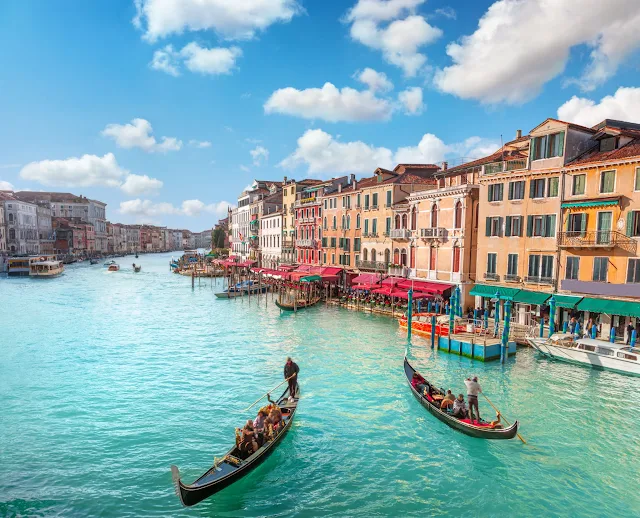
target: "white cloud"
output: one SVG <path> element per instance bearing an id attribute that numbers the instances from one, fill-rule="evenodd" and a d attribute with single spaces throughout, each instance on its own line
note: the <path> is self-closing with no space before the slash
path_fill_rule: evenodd
<path id="1" fill-rule="evenodd" d="M 120 187 L 122 191 L 131 196 L 135 196 L 143 194 L 156 194 L 163 186 L 163 181 L 144 175 L 130 174 L 126 178 L 124 182 Z"/>
<path id="2" fill-rule="evenodd" d="M 24 166 L 20 172 L 20 177 L 26 180 L 36 181 L 44 185 L 50 186 L 87 187 L 94 186 L 121 187 L 121 177 L 129 173 L 118 165 L 115 156 L 110 152 L 101 157 L 94 155 L 84 155 L 80 158 L 74 157 L 63 160 L 45 160 L 37 162 L 32 162 Z"/>
<path id="3" fill-rule="evenodd" d="M 394 87 L 393 83 L 388 78 L 386 74 L 367 67 L 364 70 L 357 72 L 355 77 L 362 83 L 367 85 L 372 92 L 386 92 L 391 91 Z"/>
<path id="4" fill-rule="evenodd" d="M 502 147 L 499 143 L 492 140 L 476 136 L 472 136 L 459 143 L 455 143 L 449 146 L 450 152 L 459 157 L 467 159 L 478 159 L 492 154 Z"/>
<path id="5" fill-rule="evenodd" d="M 579 84 L 583 90 L 591 90 L 613 75 L 624 59 L 640 46 L 640 3 L 636 0 L 582 0 L 578 8 L 575 0 L 500 0 L 491 5 L 479 22 L 478 28 L 474 33 L 448 45 L 447 54 L 452 58 L 453 64 L 437 72 L 434 79 L 437 88 L 465 99 L 477 99 L 486 103 L 520 103 L 535 97 L 545 84 L 563 72 L 569 59 L 571 49 L 579 45 L 586 45 L 591 48 L 590 61 L 579 78 L 569 81 Z"/>
<path id="6" fill-rule="evenodd" d="M 288 22 L 303 10 L 296 0 L 244 0 L 240 1 L 222 0 L 135 0 L 137 12 L 133 22 L 136 27 L 145 29 L 145 38 L 151 41 L 176 33 L 180 34 L 186 31 L 212 30 L 229 39 L 249 39 L 255 36 L 256 32 L 261 31 L 278 22 Z"/>
<path id="7" fill-rule="evenodd" d="M 320 129 L 313 129 L 305 132 L 297 141 L 297 149 L 279 164 L 281 167 L 292 169 L 302 166 L 306 166 L 308 173 L 313 174 L 366 173 L 370 174 L 378 167 L 392 169 L 397 163 L 438 163 L 453 155 L 467 157 L 471 156 L 480 157 L 495 151 L 497 147 L 485 139 L 472 137 L 463 142 L 448 145 L 435 135 L 428 133 L 423 135 L 417 146 L 400 147 L 395 152 L 385 147 L 376 147 L 361 141 L 342 142 Z M 480 152 L 485 154 L 476 155 Z"/>
<path id="8" fill-rule="evenodd" d="M 406 114 L 411 115 L 418 115 L 422 113 L 424 108 L 423 99 L 423 92 L 421 87 L 411 87 L 398 94 L 398 100 L 403 106 Z"/>
<path id="9" fill-rule="evenodd" d="M 321 119 L 331 122 L 346 121 L 350 122 L 359 121 L 365 121 L 388 120 L 391 116 L 394 107 L 386 100 L 377 97 L 370 91 L 358 91 L 354 89 L 345 87 L 340 90 L 328 82 L 321 88 L 312 88 L 301 90 L 289 87 L 276 90 L 264 105 L 265 113 L 278 113 L 296 116 L 308 119 Z"/>
<path id="10" fill-rule="evenodd" d="M 118 147 L 130 149 L 136 147 L 142 149 L 147 152 L 160 152 L 165 153 L 169 151 L 176 151 L 182 148 L 182 141 L 172 137 L 162 137 L 162 142 L 157 142 L 154 136 L 150 135 L 153 131 L 151 124 L 145 119 L 137 118 L 132 120 L 130 124 L 108 124 L 101 134 L 106 137 L 112 138 Z"/>
<path id="11" fill-rule="evenodd" d="M 224 201 L 208 204 L 196 199 L 183 201 L 181 206 L 177 207 L 170 203 L 166 202 L 154 203 L 148 199 L 143 200 L 138 198 L 131 200 L 121 202 L 119 208 L 120 213 L 134 217 L 137 221 L 152 221 L 163 215 L 179 215 L 191 217 L 199 216 L 203 213 L 208 213 L 218 215 L 226 215 L 228 207 L 233 207 L 234 205 Z"/>
<path id="12" fill-rule="evenodd" d="M 559 119 L 590 127 L 595 125 L 605 119 L 613 119 L 640 122 L 640 88 L 636 87 L 620 87 L 613 95 L 605 96 L 597 103 L 590 99 L 574 96 L 568 101 L 558 108 L 557 114 Z"/>
<path id="13" fill-rule="evenodd" d="M 251 172 L 251 169 L 248 167 L 244 165 L 240 165 L 239 168 L 244 172 Z"/>
<path id="14" fill-rule="evenodd" d="M 180 54 L 174 50 L 173 45 L 166 45 L 164 48 L 156 50 L 153 55 L 151 63 L 149 65 L 152 69 L 164 72 L 175 77 L 180 76 L 179 66 Z"/>
<path id="15" fill-rule="evenodd" d="M 253 159 L 254 166 L 259 166 L 268 161 L 269 155 L 269 150 L 259 144 L 255 149 L 251 150 L 250 153 Z"/>
<path id="16" fill-rule="evenodd" d="M 425 64 L 427 59 L 425 55 L 419 52 L 420 48 L 435 41 L 443 34 L 439 28 L 430 25 L 423 16 L 415 14 L 417 7 L 423 4 L 425 0 L 359 0 L 357 4 L 347 13 L 344 19 L 346 23 L 351 23 L 350 34 L 353 39 L 371 48 L 381 51 L 386 61 L 401 68 L 407 77 L 414 77 Z M 383 28 L 384 22 L 388 24 Z"/>
<path id="17" fill-rule="evenodd" d="M 435 14 L 438 15 L 442 16 L 446 18 L 456 20 L 457 16 L 456 12 L 452 7 L 448 6 L 447 7 L 441 8 L 435 10 Z"/>
<path id="18" fill-rule="evenodd" d="M 184 47 L 179 54 L 184 58 L 186 67 L 191 71 L 206 74 L 216 75 L 221 74 L 230 74 L 236 65 L 236 59 L 242 55 L 241 49 L 237 47 L 223 48 L 213 48 L 209 49 L 201 47 L 196 42 L 191 42 Z"/>
<path id="19" fill-rule="evenodd" d="M 254 144 L 258 144 L 262 143 L 262 140 L 253 138 L 245 138 L 245 140 L 247 143 Z"/>
<path id="20" fill-rule="evenodd" d="M 2 164 L 1 166 L 0 164 L 0 169 L 9 169 L 18 168 L 22 165 L 20 164 Z"/>
<path id="21" fill-rule="evenodd" d="M 193 139 L 189 141 L 189 146 L 196 148 L 202 149 L 211 147 L 211 145 L 212 145 L 210 141 L 201 141 Z"/>
<path id="22" fill-rule="evenodd" d="M 0 180 L 0 191 L 5 190 L 11 191 L 14 190 L 14 187 L 10 182 L 6 181 Z"/>

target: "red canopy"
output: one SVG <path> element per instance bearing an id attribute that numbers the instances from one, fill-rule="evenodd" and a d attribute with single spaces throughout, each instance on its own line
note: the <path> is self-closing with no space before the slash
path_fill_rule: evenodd
<path id="1" fill-rule="evenodd" d="M 323 268 L 322 269 L 322 275 L 336 275 L 341 272 L 344 269 L 340 267 L 325 267 Z"/>
<path id="2" fill-rule="evenodd" d="M 446 283 L 436 283 L 423 281 L 411 280 L 403 280 L 397 284 L 397 287 L 405 289 L 412 289 L 416 291 L 426 292 L 436 294 L 441 294 L 448 289 L 454 286 Z"/>
<path id="3" fill-rule="evenodd" d="M 355 285 L 352 285 L 351 288 L 355 290 L 371 290 L 376 288 L 379 286 L 373 285 L 374 286 L 363 284 L 359 284 Z"/>
<path id="4" fill-rule="evenodd" d="M 391 294 L 392 297 L 400 298 L 404 299 L 408 299 L 408 292 L 404 290 L 398 289 L 394 289 Z M 413 299 L 426 298 L 430 296 L 429 294 L 425 293 L 418 292 L 414 292 L 412 297 Z"/>
<path id="5" fill-rule="evenodd" d="M 376 285 L 380 283 L 379 275 L 371 273 L 362 273 L 353 279 L 351 283 L 357 284 L 361 284 Z"/>
<path id="6" fill-rule="evenodd" d="M 385 279 L 382 282 L 383 285 L 391 286 L 395 286 L 397 285 L 404 280 L 403 278 L 393 277 L 389 277 Z"/>
<path id="7" fill-rule="evenodd" d="M 390 296 L 392 292 L 392 287 L 390 286 L 385 286 L 374 290 L 372 290 L 372 293 L 385 295 Z"/>

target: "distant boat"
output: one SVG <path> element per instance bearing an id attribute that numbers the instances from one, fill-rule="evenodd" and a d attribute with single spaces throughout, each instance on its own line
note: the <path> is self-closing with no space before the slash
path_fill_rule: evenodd
<path id="1" fill-rule="evenodd" d="M 90 260 L 90 264 L 93 265 L 95 265 L 99 263 L 99 261 L 100 260 L 96 259 L 91 258 Z"/>
<path id="2" fill-rule="evenodd" d="M 117 263 L 113 263 L 108 266 L 108 271 L 113 272 L 119 271 L 120 267 Z"/>
<path id="3" fill-rule="evenodd" d="M 254 281 L 245 281 L 235 285 L 224 291 L 214 294 L 219 298 L 233 298 L 248 295 L 255 295 L 267 292 L 268 286 L 266 285 L 260 285 Z"/>
<path id="4" fill-rule="evenodd" d="M 103 266 L 106 267 L 112 266 L 113 265 L 117 265 L 117 264 L 115 260 L 113 260 L 105 262 Z"/>
<path id="5" fill-rule="evenodd" d="M 133 264 L 133 269 L 135 273 L 137 273 L 141 271 L 141 265 L 137 265 Z"/>
<path id="6" fill-rule="evenodd" d="M 285 311 L 295 311 L 306 308 L 312 306 L 316 304 L 321 300 L 320 297 L 315 297 L 309 300 L 305 300 L 304 296 L 294 302 L 287 300 L 287 302 L 282 301 L 279 299 L 275 301 L 276 306 Z"/>
<path id="7" fill-rule="evenodd" d="M 58 276 L 64 272 L 64 266 L 62 261 L 54 260 L 44 260 L 40 261 L 36 260 L 30 263 L 30 270 L 29 277 L 45 278 L 49 278 Z"/>

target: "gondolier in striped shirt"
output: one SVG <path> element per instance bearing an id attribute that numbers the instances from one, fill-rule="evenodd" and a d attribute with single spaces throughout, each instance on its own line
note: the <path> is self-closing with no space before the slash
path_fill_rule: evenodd
<path id="1" fill-rule="evenodd" d="M 288 356 L 284 368 L 284 378 L 288 380 L 289 391 L 290 397 L 295 397 L 296 393 L 297 381 L 297 376 L 299 372 L 299 368 L 297 364 Z"/>
<path id="2" fill-rule="evenodd" d="M 478 403 L 478 393 L 483 392 L 478 382 L 477 376 L 472 378 L 466 378 L 465 383 L 467 390 L 470 422 L 473 423 L 474 417 L 473 409 L 475 406 L 477 417 L 477 421 L 480 421 L 480 417 Z"/>

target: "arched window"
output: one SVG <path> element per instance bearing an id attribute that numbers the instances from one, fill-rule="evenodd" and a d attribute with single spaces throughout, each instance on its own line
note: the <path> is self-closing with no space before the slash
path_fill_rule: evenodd
<path id="1" fill-rule="evenodd" d="M 346 218 L 344 214 L 342 217 L 342 229 L 346 229 Z"/>
<path id="2" fill-rule="evenodd" d="M 11 228 L 9 231 L 9 237 L 11 240 L 15 240 L 16 238 L 16 236 L 15 229 Z M 12 216 L 12 214 L 9 215 Z"/>
<path id="3" fill-rule="evenodd" d="M 377 250 L 373 249 L 371 251 L 371 261 L 374 262 L 375 262 L 377 258 L 376 257 L 376 251 Z"/>
<path id="4" fill-rule="evenodd" d="M 391 259 L 391 253 L 389 249 L 385 249 L 384 256 L 384 262 L 387 264 L 389 264 Z"/>
<path id="5" fill-rule="evenodd" d="M 438 226 L 438 210 L 437 205 L 433 204 L 431 211 L 431 227 L 434 228 Z"/>
<path id="6" fill-rule="evenodd" d="M 406 229 L 407 227 L 407 216 L 408 215 L 404 214 L 402 216 L 402 229 Z"/>
<path id="7" fill-rule="evenodd" d="M 397 215 L 395 217 L 395 227 L 396 229 L 400 229 L 401 228 L 400 223 L 400 217 L 401 216 Z"/>
<path id="8" fill-rule="evenodd" d="M 357 214 L 356 219 L 356 228 L 360 228 L 361 222 L 360 214 Z"/>
<path id="9" fill-rule="evenodd" d="M 415 205 L 412 209 L 411 214 L 411 230 L 416 230 L 417 226 L 417 213 Z"/>
<path id="10" fill-rule="evenodd" d="M 349 229 L 350 229 L 350 215 L 347 215 L 346 220 L 346 228 Z"/>
<path id="11" fill-rule="evenodd" d="M 14 215 L 11 213 L 9 213 L 8 221 L 11 223 L 13 223 L 14 219 Z"/>
<path id="12" fill-rule="evenodd" d="M 456 206 L 455 204 L 454 224 L 454 228 L 458 229 L 462 228 L 462 205 L 461 201 L 457 201 Z"/>
<path id="13" fill-rule="evenodd" d="M 400 264 L 404 265 L 402 266 L 407 266 L 407 253 L 406 249 L 402 249 L 401 252 L 401 259 Z"/>
<path id="14" fill-rule="evenodd" d="M 399 264 L 400 257 L 399 256 L 399 249 L 397 248 L 395 249 L 394 250 L 394 264 Z"/>
<path id="15" fill-rule="evenodd" d="M 363 254 L 363 260 L 366 261 L 368 260 L 368 251 L 365 247 L 362 252 Z"/>

